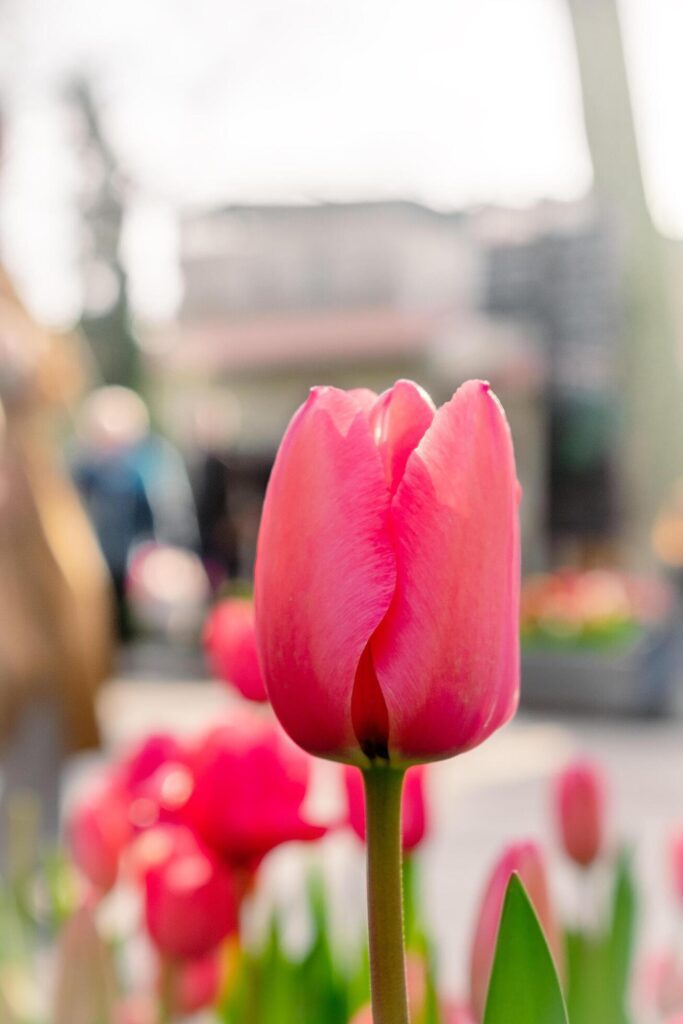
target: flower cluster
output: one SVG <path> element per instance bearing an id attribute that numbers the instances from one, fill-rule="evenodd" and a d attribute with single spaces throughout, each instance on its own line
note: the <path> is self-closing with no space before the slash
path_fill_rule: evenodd
<path id="1" fill-rule="evenodd" d="M 141 897 L 146 931 L 164 965 L 172 964 L 178 992 L 197 990 L 193 977 L 209 1002 L 216 996 L 207 979 L 218 981 L 215 955 L 222 942 L 238 932 L 240 904 L 252 885 L 261 861 L 274 848 L 286 842 L 319 839 L 327 829 L 309 820 L 303 808 L 310 784 L 311 759 L 294 745 L 273 720 L 241 708 L 227 722 L 189 743 L 166 734 L 152 735 L 125 756 L 76 803 L 69 821 L 69 835 L 73 858 L 89 887 L 88 902 L 99 901 L 119 881 L 134 885 Z"/>
<path id="2" fill-rule="evenodd" d="M 521 624 L 522 638 L 527 645 L 542 646 L 560 646 L 611 647 L 631 642 L 646 626 L 663 622 L 671 609 L 672 596 L 669 588 L 659 581 L 603 569 L 585 571 L 562 569 L 553 573 L 530 575 L 524 581 L 521 593 Z"/>

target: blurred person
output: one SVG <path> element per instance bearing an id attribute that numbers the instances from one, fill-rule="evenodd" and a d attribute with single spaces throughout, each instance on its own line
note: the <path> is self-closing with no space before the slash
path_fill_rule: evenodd
<path id="1" fill-rule="evenodd" d="M 73 463 L 73 478 L 84 502 L 112 580 L 116 602 L 118 634 L 125 638 L 130 633 L 125 599 L 128 559 L 133 546 L 150 539 L 154 533 L 153 514 L 140 471 L 129 460 L 129 452 L 145 439 L 149 430 L 149 419 L 145 405 L 135 393 L 126 388 L 113 386 L 98 389 L 89 396 L 81 411 L 78 425 L 81 444 Z"/>
<path id="2" fill-rule="evenodd" d="M 225 450 L 233 435 L 235 427 L 233 411 L 230 402 L 209 400 L 196 410 L 192 426 L 192 447 L 191 476 L 197 511 L 201 554 L 214 588 L 218 590 L 221 584 L 240 575 L 239 541 L 231 496 L 230 472 Z"/>
<path id="3" fill-rule="evenodd" d="M 0 269 L 0 402 L 4 420 L 0 441 L 0 661 L 0 769 L 3 783 L 0 799 L 0 859 L 6 859 L 10 840 L 8 818 L 22 802 L 21 793 L 36 794 L 22 804 L 38 807 L 35 840 L 54 836 L 58 822 L 60 766 L 66 754 L 97 745 L 99 739 L 95 710 L 95 690 L 108 673 L 111 659 L 110 602 L 105 567 L 75 490 L 61 469 L 54 441 L 57 411 L 75 397 L 82 380 L 74 340 L 54 337 L 35 325 L 20 303 L 6 275 Z"/>
<path id="4" fill-rule="evenodd" d="M 215 585 L 220 584 L 225 578 L 232 579 L 239 575 L 240 567 L 238 538 L 229 500 L 228 472 L 225 459 L 215 452 L 208 450 L 200 453 L 194 473 L 194 480 L 199 520 L 202 555 Z"/>
<path id="5" fill-rule="evenodd" d="M 189 480 L 181 457 L 168 441 L 151 432 L 149 415 L 144 402 L 136 392 L 122 386 L 107 386 L 95 390 L 85 402 L 80 415 L 80 446 L 73 461 L 73 477 L 88 511 L 112 579 L 116 598 L 118 628 L 121 636 L 127 638 L 131 632 L 126 603 L 127 578 L 132 553 L 137 546 L 154 539 L 175 547 L 195 549 L 198 543 L 196 516 Z"/>

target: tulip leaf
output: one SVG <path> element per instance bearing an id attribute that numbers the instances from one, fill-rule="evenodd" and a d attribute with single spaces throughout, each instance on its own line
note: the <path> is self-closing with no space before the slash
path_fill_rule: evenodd
<path id="1" fill-rule="evenodd" d="M 568 1005 L 572 1024 L 629 1024 L 628 997 L 635 933 L 636 900 L 629 853 L 623 852 L 617 862 L 610 915 L 605 928 L 597 933 L 578 931 L 569 932 L 566 937 L 568 972 Z"/>
<path id="2" fill-rule="evenodd" d="M 513 874 L 506 890 L 484 1017 L 485 1024 L 568 1024 L 567 1013 L 556 969 L 542 930 L 527 894 L 517 874 Z"/>
<path id="3" fill-rule="evenodd" d="M 350 1007 L 351 972 L 343 970 L 333 947 L 324 885 L 318 877 L 311 877 L 308 888 L 308 900 L 312 929 L 311 942 L 303 958 L 296 956 L 287 951 L 278 914 L 274 913 L 262 948 L 242 955 L 235 981 L 223 1005 L 221 1019 L 227 1024 L 300 1024 L 347 1024 L 351 1016 Z M 369 989 L 367 965 L 363 962 L 360 983 L 366 1000 Z"/>
<path id="4" fill-rule="evenodd" d="M 630 853 L 624 850 L 618 860 L 608 941 L 610 972 L 615 994 L 621 999 L 622 1019 L 627 1019 L 623 1009 L 629 985 L 635 940 L 636 914 L 637 910 L 635 884 L 633 878 Z"/>

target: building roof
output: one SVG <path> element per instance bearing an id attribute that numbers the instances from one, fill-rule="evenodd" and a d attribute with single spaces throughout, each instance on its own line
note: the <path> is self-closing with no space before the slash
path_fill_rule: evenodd
<path id="1" fill-rule="evenodd" d="M 439 318 L 436 314 L 387 308 L 356 310 L 318 311 L 261 315 L 233 320 L 211 321 L 175 326 L 156 348 L 162 353 L 165 367 L 177 372 L 207 374 L 247 371 L 289 366 L 371 361 L 418 357 L 426 351 L 438 328 Z"/>

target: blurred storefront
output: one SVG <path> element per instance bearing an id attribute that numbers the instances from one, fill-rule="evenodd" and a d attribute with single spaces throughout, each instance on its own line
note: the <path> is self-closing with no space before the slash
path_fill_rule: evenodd
<path id="1" fill-rule="evenodd" d="M 190 453 L 194 447 L 217 456 L 233 479 L 233 501 L 243 537 L 240 572 L 250 570 L 255 534 L 253 522 L 277 442 L 291 414 L 310 387 L 323 381 L 343 387 L 366 386 L 381 390 L 401 376 L 418 379 L 440 403 L 468 376 L 487 377 L 502 397 L 511 420 L 525 495 L 523 527 L 527 565 L 536 568 L 568 545 L 589 546 L 611 540 L 619 528 L 614 443 L 615 366 L 619 324 L 615 266 L 609 232 L 589 204 L 542 204 L 528 212 L 484 209 L 465 214 L 445 214 L 405 201 L 292 207 L 238 207 L 191 218 L 184 224 L 182 254 L 185 297 L 179 320 L 169 328 L 148 332 L 144 340 L 157 409 L 166 430 Z"/>

